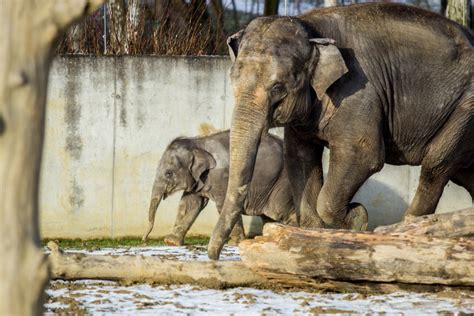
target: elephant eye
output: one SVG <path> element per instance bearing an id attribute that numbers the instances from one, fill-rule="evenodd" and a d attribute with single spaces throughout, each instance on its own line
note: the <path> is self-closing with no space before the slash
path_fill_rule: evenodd
<path id="1" fill-rule="evenodd" d="M 277 96 L 282 94 L 286 92 L 286 89 L 284 84 L 280 82 L 278 82 L 273 85 L 271 89 L 273 95 Z"/>
<path id="2" fill-rule="evenodd" d="M 172 172 L 169 170 L 167 170 L 164 175 L 166 179 L 167 177 L 168 179 L 172 177 Z"/>

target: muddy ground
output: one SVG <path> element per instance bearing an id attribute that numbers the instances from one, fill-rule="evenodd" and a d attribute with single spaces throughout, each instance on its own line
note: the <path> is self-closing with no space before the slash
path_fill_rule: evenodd
<path id="1" fill-rule="evenodd" d="M 45 306 L 48 315 L 60 314 L 89 315 L 142 315 L 147 314 L 162 315 L 287 315 L 330 314 L 355 314 L 424 315 L 455 315 L 474 314 L 474 297 L 473 293 L 440 294 L 400 292 L 384 295 L 373 295 L 367 296 L 356 293 L 337 294 L 333 293 L 313 293 L 298 291 L 277 291 L 248 288 L 236 288 L 223 290 L 207 289 L 189 285 L 156 286 L 144 284 L 124 285 L 110 281 L 81 280 L 72 282 L 52 281 L 47 292 L 47 302 Z M 187 247 L 146 247 L 106 248 L 94 250 L 68 249 L 67 252 L 81 252 L 91 254 L 131 255 L 158 256 L 169 259 L 180 260 L 208 260 L 205 246 L 191 246 Z M 238 248 L 226 246 L 223 252 L 223 260 L 239 260 Z"/>

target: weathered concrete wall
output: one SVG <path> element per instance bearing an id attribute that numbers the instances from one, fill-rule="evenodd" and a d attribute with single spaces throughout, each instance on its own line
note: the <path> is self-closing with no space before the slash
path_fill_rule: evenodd
<path id="1" fill-rule="evenodd" d="M 228 74 L 229 62 L 227 58 L 215 57 L 188 58 L 182 57 L 143 57 L 103 58 L 76 57 L 56 59 L 51 70 L 47 111 L 46 132 L 40 194 L 41 228 L 44 237 L 78 238 L 141 236 L 146 226 L 148 206 L 156 165 L 164 149 L 171 140 L 179 136 L 192 136 L 202 133 L 209 125 L 218 130 L 228 128 L 231 120 L 233 100 Z M 396 222 L 412 198 L 416 189 L 419 168 L 387 166 L 381 172 L 373 176 L 356 195 L 355 199 L 369 207 L 371 226 Z M 153 237 L 170 233 L 180 195 L 176 194 L 160 204 Z M 471 199 L 465 190 L 453 184 L 448 184 L 438 210 L 453 210 L 472 205 Z M 191 233 L 198 234 L 209 234 L 218 218 L 214 203 L 210 203 L 193 227 Z M 259 222 L 246 217 L 247 226 Z"/>

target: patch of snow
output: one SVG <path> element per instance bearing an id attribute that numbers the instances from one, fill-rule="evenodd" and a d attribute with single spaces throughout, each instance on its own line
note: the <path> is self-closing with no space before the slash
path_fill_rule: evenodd
<path id="1" fill-rule="evenodd" d="M 467 294 L 460 295 L 459 298 L 450 298 L 431 294 L 400 292 L 384 295 L 365 296 L 355 293 L 344 294 L 324 293 L 315 293 L 263 290 L 251 288 L 238 288 L 223 290 L 207 289 L 189 285 L 162 286 L 140 285 L 127 286 L 111 281 L 83 280 L 79 281 L 53 281 L 47 291 L 50 300 L 45 304 L 47 316 L 59 313 L 76 313 L 75 309 L 69 310 L 71 301 L 91 315 L 117 314 L 124 315 L 225 315 L 231 314 L 248 316 L 265 314 L 274 315 L 341 314 L 349 313 L 354 314 L 421 314 L 425 315 L 474 313 L 474 297 Z M 97 250 L 69 249 L 65 251 L 99 255 L 133 255 L 156 256 L 176 260 L 208 260 L 205 246 L 186 246 L 184 247 L 148 247 L 108 248 Z M 222 254 L 223 260 L 240 260 L 238 247 L 225 246 Z"/>
<path id="2" fill-rule="evenodd" d="M 247 316 L 267 314 L 276 315 L 306 315 L 312 313 L 325 313 L 338 314 L 345 313 L 362 314 L 385 313 L 390 314 L 421 313 L 425 315 L 436 315 L 440 313 L 474 313 L 474 297 L 467 297 L 460 299 L 455 299 L 439 297 L 433 294 L 423 294 L 404 292 L 399 292 L 387 295 L 364 296 L 357 294 L 327 294 L 299 292 L 279 292 L 249 288 L 239 288 L 224 290 L 205 289 L 189 285 L 179 286 L 159 286 L 155 287 L 148 285 L 121 286 L 113 282 L 91 281 L 77 281 L 73 282 L 55 281 L 52 285 L 61 286 L 73 285 L 73 289 L 47 290 L 47 294 L 53 298 L 57 296 L 72 298 L 91 315 L 98 315 L 106 313 L 118 313 L 122 315 L 145 315 L 149 314 L 170 315 L 243 315 Z M 65 305 L 52 302 L 45 305 L 47 311 L 46 315 L 53 315 L 54 309 Z"/>
<path id="3" fill-rule="evenodd" d="M 96 250 L 75 249 L 71 248 L 63 251 L 67 253 L 81 253 L 95 255 L 116 255 L 114 256 L 129 255 L 158 256 L 167 259 L 186 261 L 209 261 L 207 253 L 207 246 L 161 246 L 159 247 L 140 247 L 118 248 L 103 248 Z M 221 254 L 221 260 L 240 260 L 240 256 L 238 247 L 234 246 L 225 245 Z"/>

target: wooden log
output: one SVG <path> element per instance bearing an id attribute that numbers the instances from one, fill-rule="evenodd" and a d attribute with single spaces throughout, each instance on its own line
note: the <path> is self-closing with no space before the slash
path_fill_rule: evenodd
<path id="1" fill-rule="evenodd" d="M 184 261 L 168 260 L 157 257 L 130 256 L 90 255 L 79 253 L 63 253 L 53 241 L 47 244 L 51 251 L 49 258 L 51 269 L 51 279 L 71 280 L 86 279 L 93 279 L 119 281 L 126 284 L 135 283 L 170 284 L 191 284 L 213 288 L 225 288 L 245 286 L 272 289 L 299 289 L 328 292 L 356 292 L 366 294 L 373 294 L 390 293 L 402 290 L 408 290 L 417 292 L 464 291 L 471 291 L 466 288 L 449 288 L 442 286 L 410 285 L 391 283 L 358 282 L 354 283 L 341 281 L 317 279 L 286 273 L 274 273 L 268 272 L 264 274 L 252 270 L 240 261 Z"/>
<path id="2" fill-rule="evenodd" d="M 248 267 L 264 276 L 267 273 L 286 273 L 315 278 L 321 278 L 346 281 L 365 281 L 474 286 L 474 240 L 466 238 L 436 238 L 429 236 L 414 236 L 406 234 L 391 234 L 385 235 L 368 232 L 359 232 L 339 230 L 307 230 L 276 224 L 267 224 L 264 228 L 263 236 L 241 242 L 239 246 L 242 260 Z"/>
<path id="3" fill-rule="evenodd" d="M 184 261 L 168 260 L 157 257 L 133 256 L 87 255 L 78 253 L 74 254 L 64 254 L 54 242 L 49 242 L 48 247 L 51 251 L 49 258 L 51 269 L 51 278 L 68 280 L 83 279 L 96 279 L 121 281 L 127 283 L 183 284 L 195 284 L 215 288 L 246 286 L 254 286 L 265 282 L 264 278 L 249 269 L 241 261 Z"/>
<path id="4" fill-rule="evenodd" d="M 408 216 L 400 223 L 387 226 L 382 226 L 375 229 L 374 232 L 379 233 L 407 233 L 413 235 L 426 235 L 436 237 L 474 237 L 474 206 L 463 210 L 447 213 L 429 215 L 416 217 L 414 216 Z"/>

